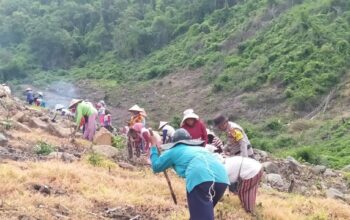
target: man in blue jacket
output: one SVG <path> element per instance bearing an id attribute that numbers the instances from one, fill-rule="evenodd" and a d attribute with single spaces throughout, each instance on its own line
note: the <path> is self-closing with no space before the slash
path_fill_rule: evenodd
<path id="1" fill-rule="evenodd" d="M 217 203 L 222 197 L 229 183 L 228 175 L 223 165 L 209 151 L 202 147 L 198 147 L 204 145 L 204 141 L 199 141 L 191 140 L 191 137 L 185 129 L 178 129 L 175 133 L 173 139 L 173 143 L 161 146 L 166 151 L 160 156 L 159 156 L 156 145 L 156 141 L 152 139 L 151 157 L 152 167 L 153 171 L 157 173 L 172 167 L 180 177 L 185 178 L 188 204 L 191 220 L 214 220 L 214 208 Z"/>

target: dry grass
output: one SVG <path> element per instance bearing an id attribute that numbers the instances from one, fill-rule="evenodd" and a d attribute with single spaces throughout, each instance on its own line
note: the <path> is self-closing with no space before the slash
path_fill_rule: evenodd
<path id="1" fill-rule="evenodd" d="M 47 133 L 40 129 L 32 129 L 32 133 L 27 133 L 19 131 L 13 132 L 11 134 L 13 138 L 10 142 L 15 148 L 18 148 L 24 150 L 28 150 L 28 148 L 32 149 L 31 148 L 40 141 L 42 141 L 49 144 L 53 146 L 71 146 L 70 139 L 68 138 L 60 138 L 56 136 Z M 81 148 L 89 148 L 91 145 L 91 143 L 85 140 L 81 139 L 76 139 L 75 146 Z"/>
<path id="2" fill-rule="evenodd" d="M 184 182 L 171 174 L 171 178 L 179 201 L 178 207 L 173 204 L 165 181 L 162 175 L 154 175 L 150 170 L 146 169 L 135 171 L 127 171 L 115 166 L 111 171 L 105 168 L 92 167 L 84 161 L 70 164 L 65 164 L 59 161 L 28 163 L 10 161 L 0 165 L 0 199 L 0 219 L 7 219 L 16 218 L 20 215 L 27 215 L 42 219 L 53 219 L 59 203 L 71 210 L 69 215 L 70 219 L 98 219 L 105 208 L 111 208 L 119 206 L 133 206 L 139 213 L 161 219 L 188 219 L 186 207 Z M 310 198 L 271 191 L 263 191 L 258 198 L 259 207 L 258 212 L 258 219 L 346 219 L 350 219 L 350 207 L 341 202 L 322 198 Z M 240 207 L 238 197 L 231 195 L 226 195 L 222 203 L 218 205 L 217 212 L 218 218 L 227 219 L 252 219 Z M 45 196 L 30 189 L 30 183 L 38 183 L 50 185 L 54 189 L 60 189 L 67 192 L 62 195 Z"/>

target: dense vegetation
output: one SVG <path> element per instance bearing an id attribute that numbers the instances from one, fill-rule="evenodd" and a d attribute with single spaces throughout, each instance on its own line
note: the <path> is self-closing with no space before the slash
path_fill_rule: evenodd
<path id="1" fill-rule="evenodd" d="M 319 99 L 341 83 L 350 65 L 350 0 L 97 0 L 0 0 L 0 80 L 16 82 L 33 81 L 44 83 L 57 78 L 74 79 L 89 78 L 93 80 L 106 80 L 113 86 L 126 82 L 137 80 L 145 81 L 162 77 L 173 72 L 177 69 L 196 69 L 201 68 L 208 83 L 212 85 L 212 92 L 222 95 L 243 92 L 253 92 L 268 86 L 275 86 L 283 91 L 283 100 L 294 110 L 301 112 L 308 112 L 320 103 Z M 344 132 L 348 125 L 341 125 L 334 129 L 312 128 L 308 134 L 317 136 L 314 142 L 292 134 L 279 119 L 268 121 L 259 125 L 247 124 L 254 143 L 261 148 L 272 151 L 282 147 L 283 151 L 314 163 L 326 163 L 339 167 L 349 163 L 350 159 L 341 155 L 346 154 L 347 132 L 341 136 L 332 134 L 330 139 L 322 139 L 322 134 L 327 130 Z M 325 155 L 333 155 L 326 158 L 314 157 L 316 145 L 321 147 Z M 338 150 L 332 149 L 330 153 L 329 146 L 337 142 Z M 292 146 L 306 146 L 295 151 Z M 333 121 L 328 124 L 338 124 Z"/>
<path id="2" fill-rule="evenodd" d="M 215 0 L 169 0 L 165 1 L 149 0 L 136 1 L 128 0 L 0 0 L 0 43 L 1 47 L 0 76 L 3 80 L 22 78 L 40 72 L 40 77 L 64 76 L 73 73 L 82 77 L 111 79 L 121 82 L 136 78 L 145 80 L 165 75 L 177 68 L 194 68 L 205 67 L 209 80 L 215 80 L 213 87 L 214 92 L 227 91 L 254 91 L 267 84 L 276 84 L 284 88 L 285 96 L 296 110 L 310 110 L 316 103 L 320 95 L 324 95 L 339 82 L 349 64 L 350 46 L 350 2 L 346 0 L 244 0 Z"/>

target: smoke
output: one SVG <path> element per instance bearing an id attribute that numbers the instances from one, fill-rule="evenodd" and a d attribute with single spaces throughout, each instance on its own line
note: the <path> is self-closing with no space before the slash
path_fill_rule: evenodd
<path id="1" fill-rule="evenodd" d="M 44 92 L 44 98 L 46 102 L 46 104 L 48 108 L 54 108 L 56 104 L 61 104 L 65 106 L 67 108 L 72 98 L 79 98 L 78 95 L 77 91 L 74 85 L 70 83 L 59 81 L 61 82 L 56 82 L 49 85 Z"/>

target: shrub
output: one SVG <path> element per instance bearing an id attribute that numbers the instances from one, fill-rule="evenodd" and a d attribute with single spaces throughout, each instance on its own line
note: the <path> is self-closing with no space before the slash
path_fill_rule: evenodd
<path id="1" fill-rule="evenodd" d="M 109 160 L 103 156 L 99 154 L 95 153 L 91 153 L 87 158 L 89 164 L 93 165 L 91 166 L 99 167 L 112 168 L 116 166 L 114 162 Z"/>
<path id="2" fill-rule="evenodd" d="M 290 137 L 282 136 L 281 136 L 277 138 L 276 143 L 275 143 L 277 148 L 293 147 L 294 146 L 297 144 L 297 141 Z"/>
<path id="3" fill-rule="evenodd" d="M 314 164 L 320 164 L 321 162 L 321 158 L 313 148 L 309 147 L 305 147 L 296 151 L 295 155 L 297 159 L 303 161 Z"/>
<path id="4" fill-rule="evenodd" d="M 273 131 L 277 131 L 281 130 L 283 126 L 280 120 L 276 119 L 273 119 L 271 120 L 267 123 L 265 127 L 266 127 L 266 129 Z"/>
<path id="5" fill-rule="evenodd" d="M 124 137 L 120 136 L 114 136 L 112 142 L 112 146 L 118 149 L 124 149 L 126 145 L 126 139 Z"/>
<path id="6" fill-rule="evenodd" d="M 104 160 L 101 155 L 94 153 L 92 153 L 92 154 L 88 156 L 88 161 L 91 165 L 96 166 L 101 166 L 103 164 L 103 160 Z"/>
<path id="7" fill-rule="evenodd" d="M 175 116 L 171 119 L 170 124 L 170 125 L 174 127 L 175 129 L 179 128 L 182 120 L 181 117 L 177 116 Z"/>
<path id="8" fill-rule="evenodd" d="M 190 69 L 194 69 L 204 66 L 206 62 L 206 59 L 204 57 L 200 56 L 196 58 L 195 59 L 190 65 L 189 64 Z"/>
<path id="9" fill-rule="evenodd" d="M 35 147 L 34 148 L 35 153 L 39 155 L 48 155 L 54 151 L 54 147 L 51 145 L 43 141 L 39 141 Z"/>

